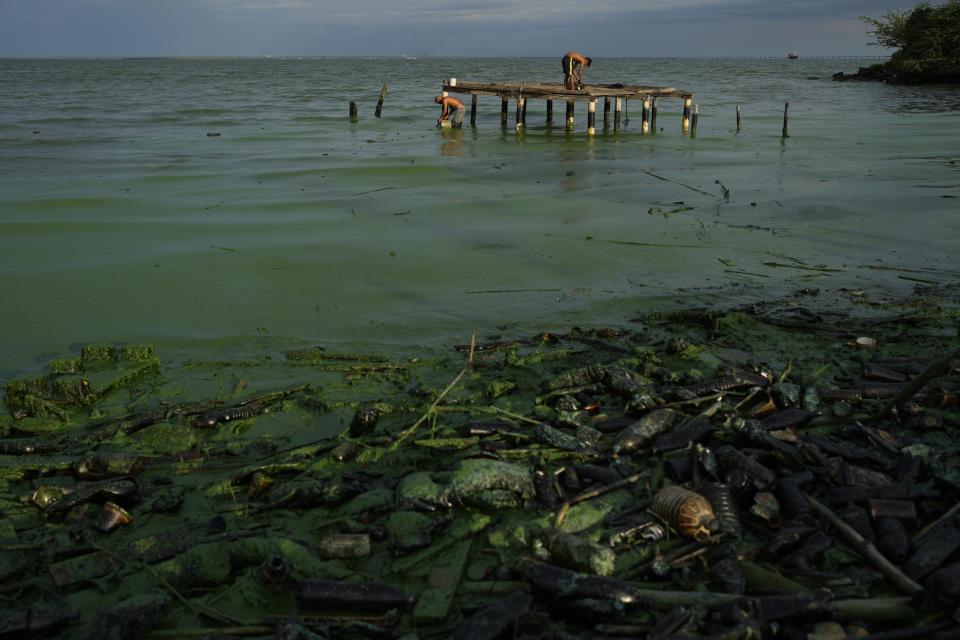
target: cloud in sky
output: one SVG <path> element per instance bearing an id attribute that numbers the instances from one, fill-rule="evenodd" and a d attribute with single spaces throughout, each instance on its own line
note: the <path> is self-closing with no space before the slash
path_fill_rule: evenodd
<path id="1" fill-rule="evenodd" d="M 875 54 L 883 51 L 868 46 L 867 26 L 858 19 L 862 15 L 878 17 L 892 9 L 911 8 L 915 3 L 902 0 L 793 0 L 789 2 L 762 0 L 477 0 L 473 3 L 433 0 L 107 0 L 0 0 L 0 56 L 226 55 L 376 55 L 477 55 L 500 56 L 551 55 L 574 47 L 598 56 L 749 55 L 781 55 L 784 48 L 798 49 L 810 55 Z"/>

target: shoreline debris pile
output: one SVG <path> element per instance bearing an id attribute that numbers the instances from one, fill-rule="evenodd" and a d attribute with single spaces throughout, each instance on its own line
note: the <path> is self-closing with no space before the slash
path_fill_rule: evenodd
<path id="1" fill-rule="evenodd" d="M 873 319 L 762 305 L 730 312 L 694 310 L 643 316 L 625 328 L 580 330 L 516 340 L 476 340 L 433 358 L 391 359 L 312 347 L 257 361 L 164 363 L 150 346 L 88 346 L 78 356 L 52 361 L 45 375 L 7 381 L 0 435 L 0 637 L 131 638 L 739 638 L 954 637 L 960 629 L 960 380 L 956 306 L 920 298 Z"/>

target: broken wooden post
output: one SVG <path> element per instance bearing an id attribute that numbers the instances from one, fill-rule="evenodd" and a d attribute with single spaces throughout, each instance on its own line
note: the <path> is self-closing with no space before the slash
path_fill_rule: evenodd
<path id="1" fill-rule="evenodd" d="M 652 133 L 656 133 L 657 111 L 658 111 L 657 102 L 657 97 L 653 96 L 651 102 L 651 107 L 650 128 Z"/>
<path id="2" fill-rule="evenodd" d="M 553 101 L 549 99 L 546 102 L 546 123 L 547 127 L 552 126 L 553 120 Z"/>
<path id="3" fill-rule="evenodd" d="M 525 98 L 521 97 L 517 99 L 515 113 L 515 127 L 519 130 L 524 127 L 524 122 Z"/>
<path id="4" fill-rule="evenodd" d="M 387 93 L 388 87 L 387 83 L 384 83 L 380 91 L 378 100 L 375 111 L 375 115 L 378 119 L 381 115 L 384 100 Z"/>
<path id="5" fill-rule="evenodd" d="M 568 129 L 572 129 L 574 125 L 574 100 L 568 99 L 566 102 L 566 126 Z"/>
<path id="6" fill-rule="evenodd" d="M 785 102 L 783 122 L 782 133 L 782 138 L 786 138 L 789 137 L 788 130 L 788 114 L 789 102 Z"/>
<path id="7" fill-rule="evenodd" d="M 611 101 L 610 97 L 605 97 L 604 100 L 603 121 L 603 125 L 605 129 L 609 127 L 610 114 L 611 108 Z"/>
<path id="8" fill-rule="evenodd" d="M 477 94 L 472 94 L 471 99 L 471 112 L 470 123 L 472 127 L 476 127 L 476 122 L 477 108 L 478 98 Z"/>
<path id="9" fill-rule="evenodd" d="M 351 122 L 357 122 L 358 116 L 357 106 L 355 101 L 349 101 L 349 116 Z"/>
<path id="10" fill-rule="evenodd" d="M 741 129 L 741 108 L 739 104 L 736 107 L 736 130 L 738 133 Z"/>
<path id="11" fill-rule="evenodd" d="M 650 113 L 651 105 L 649 96 L 645 96 L 642 101 L 642 109 L 641 132 L 644 134 L 648 134 L 650 130 Z"/>
<path id="12" fill-rule="evenodd" d="M 526 122 L 527 106 L 527 99 L 523 97 L 522 101 L 521 122 L 525 127 Z"/>
<path id="13" fill-rule="evenodd" d="M 590 98 L 588 104 L 588 116 L 587 129 L 588 135 L 595 135 L 596 113 L 596 98 Z"/>
<path id="14" fill-rule="evenodd" d="M 692 96 L 688 96 L 684 98 L 682 121 L 682 133 L 688 133 L 690 128 L 690 124 L 692 105 Z"/>
<path id="15" fill-rule="evenodd" d="M 502 127 L 506 127 L 507 123 L 508 105 L 508 100 L 506 97 L 502 97 L 501 110 L 500 118 Z"/>
<path id="16" fill-rule="evenodd" d="M 691 137 L 695 137 L 696 135 L 699 116 L 700 108 L 699 110 L 699 105 L 696 105 L 692 116 L 691 129 L 690 133 Z"/>
<path id="17" fill-rule="evenodd" d="M 615 98 L 614 119 L 614 129 L 619 130 L 621 122 L 621 118 L 622 98 L 618 97 Z"/>

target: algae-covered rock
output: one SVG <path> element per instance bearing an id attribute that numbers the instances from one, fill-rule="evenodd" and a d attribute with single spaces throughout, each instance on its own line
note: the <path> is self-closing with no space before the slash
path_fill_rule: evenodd
<path id="1" fill-rule="evenodd" d="M 48 370 L 51 376 L 64 375 L 77 375 L 83 373 L 83 367 L 81 357 L 70 357 L 68 358 L 56 359 L 51 361 L 48 366 Z"/>
<path id="2" fill-rule="evenodd" d="M 116 362 L 119 356 L 117 348 L 111 345 L 85 345 L 81 351 L 81 358 L 83 365 L 86 370 L 109 366 Z"/>
<path id="3" fill-rule="evenodd" d="M 197 431 L 186 425 L 168 422 L 161 422 L 131 434 L 128 438 L 143 450 L 163 454 L 175 454 L 191 450 L 198 443 Z"/>
<path id="4" fill-rule="evenodd" d="M 495 460 L 483 459 L 469 459 L 463 461 L 459 469 L 452 474 L 446 494 L 452 502 L 480 507 L 505 508 L 519 506 L 525 500 L 533 497 L 535 493 L 531 472 L 527 467 Z"/>
<path id="5" fill-rule="evenodd" d="M 397 501 L 399 509 L 420 508 L 426 507 L 435 508 L 447 508 L 451 506 L 445 488 L 433 481 L 432 474 L 428 472 L 416 472 L 407 475 L 401 480 L 397 488 Z"/>
<path id="6" fill-rule="evenodd" d="M 76 375 L 66 375 L 60 377 L 54 378 L 51 383 L 51 399 L 55 402 L 68 405 L 84 405 L 92 398 L 92 388 L 90 382 L 87 378 Z"/>
<path id="7" fill-rule="evenodd" d="M 390 540 L 390 549 L 396 555 L 403 555 L 430 545 L 435 531 L 449 522 L 449 520 L 433 518 L 414 511 L 398 511 L 391 514 L 387 519 L 384 526 Z"/>
<path id="8" fill-rule="evenodd" d="M 159 357 L 154 346 L 146 344 L 129 344 L 122 347 L 121 357 L 123 361 L 154 365 L 159 364 Z"/>
<path id="9" fill-rule="evenodd" d="M 612 575 L 616 567 L 616 555 L 610 547 L 597 544 L 587 539 L 559 530 L 550 528 L 543 531 L 540 536 L 545 548 L 557 563 L 577 571 L 604 576 Z"/>

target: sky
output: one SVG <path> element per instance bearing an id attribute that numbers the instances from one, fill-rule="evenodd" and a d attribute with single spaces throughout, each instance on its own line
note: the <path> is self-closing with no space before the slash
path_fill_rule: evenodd
<path id="1" fill-rule="evenodd" d="M 794 49 L 804 55 L 886 55 L 890 50 L 868 45 L 872 38 L 860 16 L 881 17 L 891 10 L 911 9 L 917 2 L 896 0 L 307 0 L 0 0 L 0 57 L 147 56 L 305 56 L 360 55 L 383 56 L 553 56 L 571 49 L 601 57 L 748 56 L 781 56 Z"/>

